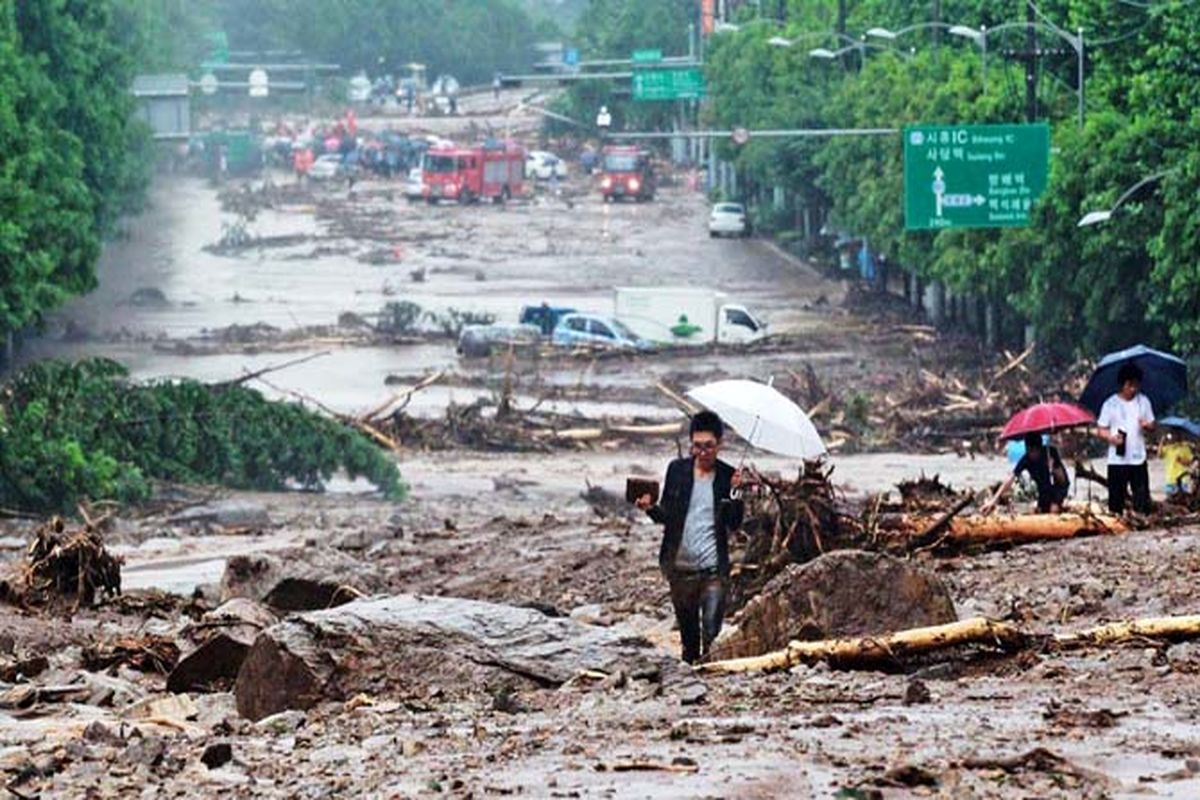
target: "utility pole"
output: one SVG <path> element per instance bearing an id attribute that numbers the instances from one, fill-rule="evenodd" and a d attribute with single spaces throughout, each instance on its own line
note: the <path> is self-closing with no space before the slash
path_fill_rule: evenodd
<path id="1" fill-rule="evenodd" d="M 1026 71 L 1026 116 L 1027 122 L 1035 122 L 1037 118 L 1037 63 L 1038 57 L 1035 7 L 1032 0 L 1026 0 L 1026 53 L 1024 54 Z"/>
<path id="2" fill-rule="evenodd" d="M 934 51 L 936 52 L 939 48 L 941 36 L 941 0 L 932 0 L 932 22 L 934 23 L 931 29 Z"/>

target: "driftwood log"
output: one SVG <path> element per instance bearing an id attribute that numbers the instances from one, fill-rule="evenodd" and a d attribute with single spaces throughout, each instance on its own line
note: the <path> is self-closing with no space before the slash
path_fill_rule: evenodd
<path id="1" fill-rule="evenodd" d="M 817 641 L 793 641 L 784 649 L 763 655 L 708 663 L 700 668 L 707 673 L 736 673 L 786 669 L 799 664 L 826 662 L 835 667 L 872 667 L 893 663 L 902 657 L 927 653 L 968 644 L 983 644 L 995 646 L 1007 651 L 1020 649 L 1026 645 L 1026 634 L 1011 625 L 982 618 L 972 618 L 946 624 L 912 629 L 876 636 L 828 639 Z"/>
<path id="2" fill-rule="evenodd" d="M 1033 541 L 1051 539 L 1072 538 L 1077 536 L 1126 533 L 1128 528 L 1118 517 L 1106 515 L 1085 515 L 1074 513 L 1057 514 L 1027 514 L 1011 516 L 961 516 L 949 521 L 948 539 L 958 543 L 985 543 L 997 541 Z"/>
<path id="3" fill-rule="evenodd" d="M 1142 619 L 1106 624 L 1081 631 L 1045 635 L 1026 632 L 1010 624 L 981 618 L 974 618 L 948 624 L 900 631 L 880 636 L 830 639 L 810 642 L 793 641 L 784 649 L 758 656 L 712 662 L 698 668 L 703 672 L 720 674 L 780 670 L 803 664 L 822 662 L 841 668 L 871 668 L 895 663 L 904 657 L 934 653 L 966 645 L 981 645 L 1008 652 L 1034 647 L 1054 649 L 1074 649 L 1112 645 L 1135 641 L 1181 641 L 1200 638 L 1200 614 Z"/>
<path id="4" fill-rule="evenodd" d="M 1098 535 L 1126 533 L 1130 528 L 1119 518 L 1114 516 L 1075 513 L 1000 515 L 938 516 L 905 513 L 884 515 L 879 521 L 879 529 L 886 532 L 910 535 L 910 549 L 936 544 L 994 544 L 1028 542 Z M 932 539 L 929 531 L 940 531 Z"/>

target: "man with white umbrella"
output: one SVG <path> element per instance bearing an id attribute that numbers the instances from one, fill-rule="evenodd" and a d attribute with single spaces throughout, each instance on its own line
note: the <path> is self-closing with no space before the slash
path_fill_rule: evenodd
<path id="1" fill-rule="evenodd" d="M 693 416 L 690 425 L 691 457 L 677 459 L 669 464 L 663 486 L 662 498 L 657 505 L 649 494 L 637 498 L 637 506 L 665 528 L 658 562 L 670 586 L 671 597 L 680 630 L 683 661 L 694 663 L 704 656 L 720 631 L 724 613 L 726 582 L 730 573 L 728 533 L 741 525 L 744 509 L 742 501 L 732 496 L 742 483 L 741 471 L 717 458 L 725 429 L 720 417 L 711 411 L 701 411 Z"/>

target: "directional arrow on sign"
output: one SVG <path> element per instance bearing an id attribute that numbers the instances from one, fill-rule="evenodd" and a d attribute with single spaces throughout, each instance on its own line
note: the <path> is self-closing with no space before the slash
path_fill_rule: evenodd
<path id="1" fill-rule="evenodd" d="M 943 210 L 943 199 L 945 191 L 944 173 L 939 165 L 934 171 L 934 180 L 932 185 L 932 189 L 935 195 L 936 205 L 936 216 L 941 217 Z"/>

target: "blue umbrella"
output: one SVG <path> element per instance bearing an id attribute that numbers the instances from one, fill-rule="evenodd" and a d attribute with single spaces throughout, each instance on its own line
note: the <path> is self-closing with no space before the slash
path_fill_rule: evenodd
<path id="1" fill-rule="evenodd" d="M 1118 391 L 1117 375 L 1122 365 L 1132 362 L 1142 370 L 1143 376 L 1141 391 L 1150 401 L 1156 415 L 1163 413 L 1187 394 L 1187 372 L 1185 362 L 1176 356 L 1149 348 L 1143 345 L 1137 345 L 1124 350 L 1108 354 L 1102 358 L 1080 397 L 1080 403 L 1098 415 L 1105 400 Z"/>
<path id="2" fill-rule="evenodd" d="M 1170 427 L 1179 429 L 1189 433 L 1192 437 L 1200 438 L 1200 423 L 1184 418 L 1176 416 L 1172 416 L 1158 420 L 1158 424 L 1162 427 Z"/>

